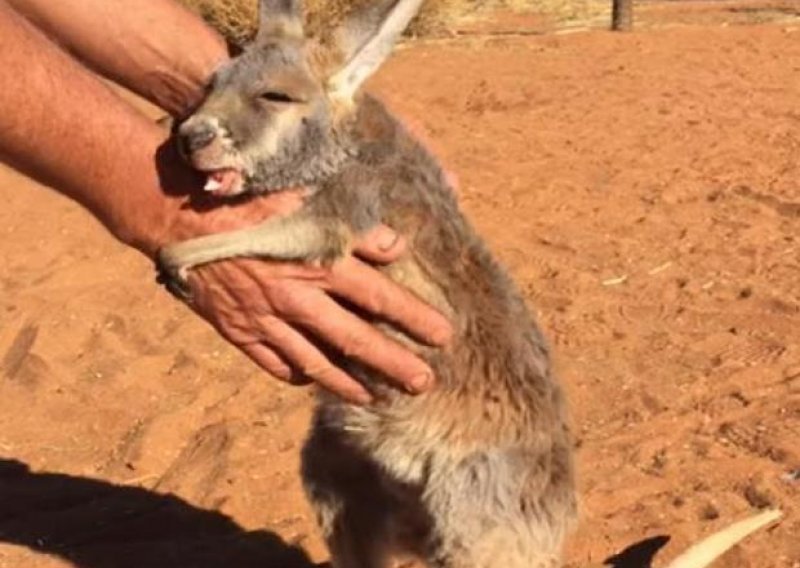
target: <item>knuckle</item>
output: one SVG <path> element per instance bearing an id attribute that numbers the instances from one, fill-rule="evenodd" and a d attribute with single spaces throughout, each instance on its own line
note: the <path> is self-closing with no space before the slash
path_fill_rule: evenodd
<path id="1" fill-rule="evenodd" d="M 375 315 L 385 315 L 385 307 L 388 303 L 386 300 L 386 293 L 377 287 L 376 289 L 370 290 L 365 294 L 365 300 L 364 302 L 365 308 Z"/>
<path id="2" fill-rule="evenodd" d="M 270 288 L 268 296 L 269 301 L 275 311 L 281 313 L 287 313 L 292 310 L 292 306 L 296 304 L 299 295 L 296 290 L 292 290 L 290 287 L 282 285 L 277 285 Z"/>
<path id="3" fill-rule="evenodd" d="M 282 325 L 276 325 L 280 320 L 271 317 L 269 318 L 264 318 L 260 325 L 264 339 L 273 344 L 284 346 L 293 341 L 293 332 L 288 326 Z"/>
<path id="4" fill-rule="evenodd" d="M 348 334 L 342 345 L 342 351 L 346 357 L 360 357 L 376 349 L 375 341 L 371 341 L 367 334 L 359 331 Z"/>
<path id="5" fill-rule="evenodd" d="M 300 287 L 278 286 L 273 292 L 270 298 L 274 309 L 278 312 L 287 316 L 296 317 L 300 315 L 317 315 L 319 311 L 314 294 L 309 290 L 305 290 Z"/>
<path id="6" fill-rule="evenodd" d="M 258 338 L 257 330 L 252 326 L 250 322 L 240 318 L 232 317 L 227 319 L 222 318 L 218 321 L 214 322 L 215 327 L 220 333 L 224 337 L 230 342 L 237 346 L 243 346 L 253 341 Z"/>

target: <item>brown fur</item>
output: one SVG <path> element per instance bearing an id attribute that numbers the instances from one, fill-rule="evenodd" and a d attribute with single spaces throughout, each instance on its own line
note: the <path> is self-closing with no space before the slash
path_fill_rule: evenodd
<path id="1" fill-rule="evenodd" d="M 331 90 L 330 76 L 315 77 L 305 46 L 288 46 L 273 37 L 252 49 L 270 52 L 246 54 L 222 75 L 208 101 L 180 130 L 187 139 L 214 129 L 215 140 L 189 156 L 208 169 L 209 155 L 221 166 L 241 162 L 249 191 L 276 191 L 300 181 L 317 189 L 301 212 L 243 231 L 206 237 L 165 249 L 161 260 L 175 271 L 223 257 L 253 255 L 287 259 L 336 261 L 356 236 L 383 221 L 409 240 L 408 255 L 383 271 L 449 315 L 456 329 L 452 345 L 442 350 L 426 347 L 386 323 L 380 326 L 430 362 L 438 381 L 431 392 L 414 397 L 390 388 L 383 378 L 340 355 L 336 360 L 376 394 L 376 403 L 360 408 L 321 392 L 312 430 L 303 452 L 303 479 L 337 568 L 384 568 L 396 554 L 418 556 L 434 568 L 530 568 L 559 566 L 561 542 L 575 515 L 572 447 L 563 392 L 555 376 L 546 343 L 518 291 L 461 212 L 438 164 L 373 97 L 361 96 L 350 102 Z M 320 85 L 316 94 L 289 109 L 250 100 L 254 80 L 293 72 Z M 271 164 L 297 164 L 297 170 L 271 171 Z M 374 20 L 374 12 L 360 23 Z"/>

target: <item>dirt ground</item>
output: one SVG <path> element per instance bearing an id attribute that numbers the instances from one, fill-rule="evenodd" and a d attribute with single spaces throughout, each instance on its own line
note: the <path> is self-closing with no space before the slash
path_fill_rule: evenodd
<path id="1" fill-rule="evenodd" d="M 460 177 L 462 205 L 514 274 L 553 343 L 574 416 L 583 519 L 566 552 L 572 567 L 596 563 L 639 543 L 614 564 L 633 567 L 659 566 L 695 540 L 764 506 L 780 506 L 787 514 L 778 526 L 753 536 L 718 563 L 717 567 L 800 567 L 800 537 L 800 435 L 800 21 L 790 19 L 766 24 L 724 26 L 703 21 L 621 35 L 599 31 L 419 42 L 399 51 L 372 84 L 400 113 L 424 124 L 445 162 Z M 156 286 L 148 262 L 114 242 L 78 207 L 5 169 L 0 177 L 0 429 L 0 567 L 56 568 L 249 567 L 303 568 L 327 558 L 300 490 L 296 469 L 312 395 L 269 379 Z"/>

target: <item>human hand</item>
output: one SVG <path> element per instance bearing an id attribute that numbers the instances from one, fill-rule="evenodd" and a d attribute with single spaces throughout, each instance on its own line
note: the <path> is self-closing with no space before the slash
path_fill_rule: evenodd
<path id="1" fill-rule="evenodd" d="M 426 363 L 337 302 L 334 297 L 344 299 L 371 314 L 397 324 L 422 341 L 431 344 L 442 344 L 449 338 L 449 323 L 439 313 L 422 303 L 411 293 L 395 284 L 359 258 L 351 255 L 328 268 L 290 263 L 268 262 L 250 259 L 234 259 L 217 262 L 194 269 L 189 276 L 193 309 L 213 325 L 222 335 L 275 377 L 295 384 L 313 381 L 349 401 L 364 404 L 370 401 L 370 393 L 357 381 L 333 364 L 315 343 L 320 341 L 351 358 L 377 370 L 410 392 L 420 393 L 432 385 L 433 373 Z M 405 246 L 402 239 L 386 227 L 380 226 L 358 241 L 354 250 L 360 257 L 377 262 L 389 262 L 401 254 Z"/>
<path id="2" fill-rule="evenodd" d="M 354 252 L 329 268 L 305 264 L 236 258 L 215 262 L 193 269 L 188 276 L 193 309 L 216 328 L 220 334 L 275 377 L 294 384 L 314 382 L 350 401 L 364 404 L 370 402 L 370 394 L 360 383 L 332 363 L 323 352 L 327 346 L 380 372 L 399 386 L 413 393 L 422 392 L 433 383 L 433 373 L 425 362 L 335 300 L 341 299 L 376 318 L 394 323 L 414 337 L 431 345 L 442 345 L 450 338 L 450 324 L 441 314 L 389 279 L 367 263 L 386 263 L 396 260 L 405 249 L 405 240 L 386 226 L 378 226 L 355 243 Z M 170 213 L 156 241 L 156 246 L 206 234 L 232 230 L 252 225 L 276 214 L 288 214 L 302 206 L 305 190 L 294 190 L 243 200 L 200 203 L 186 195 L 175 196 L 168 208 Z M 170 179 L 170 186 L 192 187 L 192 177 Z M 154 257 L 157 247 L 147 253 Z"/>

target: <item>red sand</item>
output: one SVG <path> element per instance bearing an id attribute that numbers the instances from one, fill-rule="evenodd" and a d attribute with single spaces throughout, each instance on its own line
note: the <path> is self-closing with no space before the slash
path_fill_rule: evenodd
<path id="1" fill-rule="evenodd" d="M 657 566 L 699 538 L 766 505 L 783 507 L 787 518 L 775 528 L 753 536 L 718 563 L 718 567 L 800 567 L 800 483 L 784 476 L 800 466 L 800 241 L 800 27 L 789 23 L 751 26 L 686 26 L 620 35 L 603 32 L 417 44 L 398 53 L 372 84 L 403 114 L 423 124 L 448 165 L 460 177 L 463 206 L 513 272 L 550 336 L 572 401 L 584 519 L 567 552 L 573 566 L 596 563 L 650 536 L 669 535 L 672 541 L 657 555 Z M 312 393 L 271 381 L 153 283 L 149 263 L 109 239 L 94 221 L 72 204 L 4 169 L 0 176 L 0 404 L 0 567 L 304 567 L 302 559 L 286 557 L 288 543 L 299 544 L 317 561 L 327 557 L 300 490 L 296 471 Z"/>

